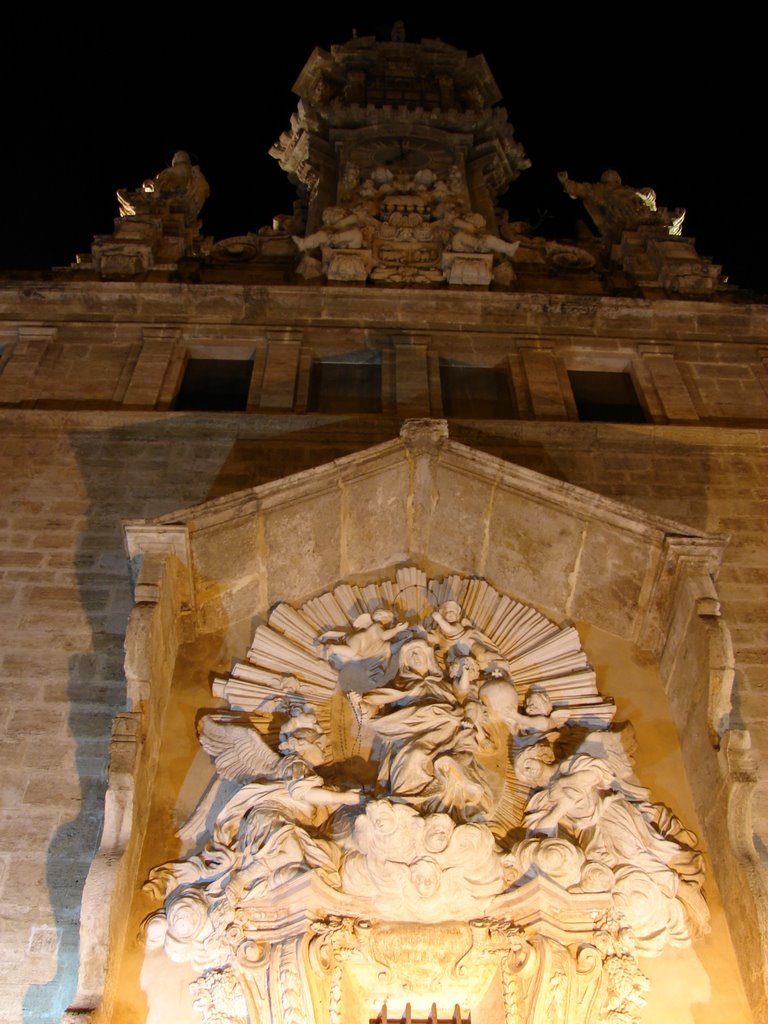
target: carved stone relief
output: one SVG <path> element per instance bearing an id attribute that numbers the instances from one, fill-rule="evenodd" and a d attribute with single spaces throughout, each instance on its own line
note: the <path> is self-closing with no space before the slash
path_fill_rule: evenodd
<path id="1" fill-rule="evenodd" d="M 200 254 L 204 246 L 199 215 L 211 190 L 200 168 L 192 163 L 187 152 L 179 151 L 173 155 L 172 164 L 144 182 L 136 189 L 121 189 L 117 191 L 119 217 L 114 220 L 114 234 L 95 237 L 91 255 L 78 257 L 78 267 L 83 270 L 92 267 L 103 277 L 131 277 L 152 270 L 175 268 L 181 259 Z"/>
<path id="2" fill-rule="evenodd" d="M 197 723 L 200 742 L 215 764 L 215 776 L 180 835 L 189 845 L 188 855 L 154 868 L 144 888 L 163 904 L 145 922 L 147 945 L 200 971 L 193 997 L 206 1022 L 307 1021 L 345 1019 L 345 1001 L 362 996 L 369 1018 L 405 999 L 452 1016 L 455 1004 L 468 1011 L 490 998 L 500 1021 L 633 1022 L 647 984 L 635 954 L 657 955 L 668 945 L 685 945 L 708 928 L 702 862 L 694 837 L 668 808 L 654 802 L 632 773 L 632 727 L 613 725 L 614 704 L 599 693 L 575 628 L 558 626 L 533 609 L 499 593 L 484 580 L 451 576 L 437 580 L 410 566 L 374 584 L 340 585 L 297 608 L 279 603 L 256 630 L 248 656 L 212 686 L 229 708 L 202 712 Z"/>
<path id="3" fill-rule="evenodd" d="M 689 295 L 707 294 L 719 288 L 720 268 L 696 252 L 693 240 L 682 238 L 682 228 L 686 211 L 681 208 L 671 210 L 657 206 L 656 193 L 650 187 L 638 188 L 624 185 L 616 170 L 606 170 L 598 183 L 582 183 L 571 180 L 566 171 L 557 175 L 570 198 L 580 199 L 611 254 L 611 259 L 634 277 L 638 284 L 653 286 L 657 281 L 670 292 Z"/>
<path id="4" fill-rule="evenodd" d="M 367 174 L 352 162 L 344 166 L 339 189 L 339 205 L 324 208 L 321 229 L 306 236 L 293 236 L 297 249 L 306 254 L 298 271 L 308 278 L 322 272 L 329 280 L 370 280 L 395 285 L 440 283 L 490 285 L 494 264 L 508 264 L 519 243 L 509 242 L 488 231 L 484 215 L 469 210 L 464 169 L 454 163 L 441 177 L 427 166 L 416 171 L 379 165 Z M 311 254 L 321 253 L 321 261 Z"/>

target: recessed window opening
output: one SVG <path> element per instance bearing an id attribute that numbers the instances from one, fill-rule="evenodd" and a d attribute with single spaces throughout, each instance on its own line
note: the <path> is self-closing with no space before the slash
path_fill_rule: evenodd
<path id="1" fill-rule="evenodd" d="M 253 360 L 190 358 L 187 363 L 181 385 L 173 409 L 181 411 L 246 411 L 247 403 L 253 367 Z"/>
<path id="2" fill-rule="evenodd" d="M 454 361 L 440 360 L 440 372 L 443 414 L 447 417 L 481 419 L 507 419 L 516 417 L 516 409 L 512 398 L 507 370 L 503 367 L 483 367 Z"/>
<path id="3" fill-rule="evenodd" d="M 569 371 L 569 377 L 574 398 L 580 420 L 637 423 L 643 423 L 648 421 L 635 389 L 629 372 L 598 371 Z"/>
<path id="4" fill-rule="evenodd" d="M 382 408 L 382 368 L 381 353 L 377 351 L 364 351 L 339 354 L 314 360 L 311 366 L 307 410 L 324 413 L 380 413 Z"/>

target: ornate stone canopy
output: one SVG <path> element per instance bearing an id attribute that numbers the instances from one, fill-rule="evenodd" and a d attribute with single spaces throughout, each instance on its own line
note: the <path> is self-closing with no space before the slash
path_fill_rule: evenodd
<path id="1" fill-rule="evenodd" d="M 369 1020 L 405 1014 L 483 1015 L 492 1021 L 634 1021 L 648 989 L 643 959 L 688 944 L 709 928 L 698 839 L 633 773 L 633 729 L 617 720 L 611 693 L 603 692 L 574 622 L 589 623 L 658 662 L 673 714 L 687 722 L 681 754 L 697 759 L 698 776 L 689 776 L 707 835 L 748 897 L 748 867 L 704 808 L 716 772 L 724 822 L 746 786 L 737 738 L 726 731 L 729 700 L 728 640 L 713 584 L 723 539 L 691 531 L 450 442 L 442 423 L 408 422 L 399 439 L 316 470 L 150 522 L 127 525 L 128 550 L 139 570 L 125 662 L 135 709 L 118 720 L 105 841 L 86 888 L 81 1003 L 96 1005 L 104 987 L 105 892 L 145 917 L 140 948 L 194 982 L 188 1000 L 207 1022 Z M 141 839 L 152 828 L 150 800 L 134 798 L 159 783 L 171 705 L 186 705 L 182 651 L 216 636 L 241 635 L 250 622 L 250 646 L 181 717 L 197 730 L 205 766 L 176 840 L 168 833 L 165 863 L 140 861 Z M 102 1003 L 107 1017 L 121 999 L 113 972 Z M 703 701 L 690 686 L 705 665 L 710 690 Z M 118 960 L 123 941 L 113 920 L 112 943 Z"/>

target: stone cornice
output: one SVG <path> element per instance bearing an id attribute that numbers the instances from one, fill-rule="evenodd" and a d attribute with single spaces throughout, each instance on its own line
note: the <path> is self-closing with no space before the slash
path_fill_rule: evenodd
<path id="1" fill-rule="evenodd" d="M 27 323 L 173 323 L 206 323 L 319 326 L 350 325 L 385 329 L 395 334 L 399 327 L 419 322 L 421 330 L 454 329 L 471 321 L 473 333 L 498 332 L 554 337 L 565 335 L 606 336 L 639 340 L 754 341 L 764 346 L 768 331 L 768 305 L 755 303 L 738 305 L 688 300 L 653 300 L 622 297 L 411 289 L 373 289 L 343 286 L 321 288 L 306 286 L 123 282 L 0 282 L 0 315 L 4 321 Z"/>

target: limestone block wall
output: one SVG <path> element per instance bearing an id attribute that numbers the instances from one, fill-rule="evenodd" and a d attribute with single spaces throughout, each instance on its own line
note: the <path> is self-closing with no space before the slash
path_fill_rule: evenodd
<path id="1" fill-rule="evenodd" d="M 304 470 L 397 436 L 403 415 L 441 416 L 440 358 L 507 369 L 519 420 L 452 421 L 451 437 L 494 455 L 699 529 L 731 535 L 717 586 L 734 643 L 735 685 L 731 726 L 750 728 L 756 755 L 768 766 L 768 563 L 765 436 L 757 427 L 768 422 L 768 308 L 759 306 L 494 293 L 201 285 L 34 282 L 34 288 L 3 282 L 0 333 L 0 466 L 0 590 L 4 612 L 0 628 L 0 884 L 1 1022 L 58 1022 L 75 989 L 80 896 L 101 830 L 107 753 L 113 716 L 127 708 L 122 642 L 133 599 L 131 569 L 123 547 L 123 521 L 152 517 Z M 311 361 L 324 355 L 365 348 L 382 350 L 382 416 L 320 416 L 304 413 Z M 254 359 L 247 413 L 224 415 L 168 412 L 189 357 Z M 650 422 L 644 426 L 579 423 L 567 371 L 581 369 L 629 371 Z M 753 806 L 758 850 L 768 863 L 768 768 L 762 768 Z"/>
<path id="2" fill-rule="evenodd" d="M 520 419 L 579 420 L 567 372 L 586 370 L 629 373 L 648 423 L 764 424 L 768 421 L 768 307 L 593 297 L 568 297 L 497 293 L 364 291 L 349 288 L 315 289 L 190 285 L 72 283 L 37 287 L 33 301 L 19 285 L 0 285 L 7 321 L 0 324 L 0 405 L 46 408 L 172 409 L 188 358 L 252 360 L 247 409 L 271 414 L 306 411 L 312 360 L 351 352 L 378 351 L 382 360 L 382 412 L 403 416 L 443 416 L 439 360 L 504 369 Z"/>
<path id="3" fill-rule="evenodd" d="M 218 418 L 12 411 L 2 416 L 2 511 L 0 515 L 0 588 L 4 612 L 0 629 L 1 674 L 0 751 L 2 766 L 0 837 L 1 906 L 0 949 L 7 968 L 0 982 L 0 1021 L 58 1021 L 74 991 L 78 956 L 80 895 L 101 832 L 108 746 L 113 716 L 127 707 L 122 646 L 133 598 L 130 568 L 123 544 L 123 520 L 163 513 L 256 483 L 258 477 L 316 464 L 383 438 L 381 426 L 352 440 L 340 424 L 328 423 L 325 437 L 315 438 L 305 421 L 293 423 L 294 438 L 284 432 L 286 425 L 259 420 L 255 433 L 241 430 L 248 417 Z M 255 466 L 249 457 L 252 443 L 271 435 L 274 445 Z M 241 434 L 246 454 L 237 448 Z"/>
<path id="4" fill-rule="evenodd" d="M 4 614 L 0 632 L 3 695 L 0 744 L 3 804 L 0 838 L 2 885 L 0 948 L 5 964 L 0 1021 L 58 1021 L 74 991 L 78 953 L 78 912 L 84 879 L 99 840 L 108 742 L 113 714 L 126 709 L 122 645 L 132 598 L 130 573 L 122 538 L 122 521 L 161 514 L 314 466 L 397 435 L 398 420 L 294 416 L 283 417 L 8 410 L 1 417 L 4 440 L 0 562 Z M 750 728 L 757 753 L 768 763 L 768 717 L 766 705 L 768 646 L 764 615 L 768 590 L 768 550 L 764 520 L 766 477 L 761 434 L 752 430 L 582 424 L 492 423 L 451 423 L 454 439 L 531 468 L 701 529 L 731 533 L 718 586 L 734 640 L 736 677 L 732 725 Z M 765 771 L 755 799 L 755 826 L 763 855 L 768 834 Z"/>

